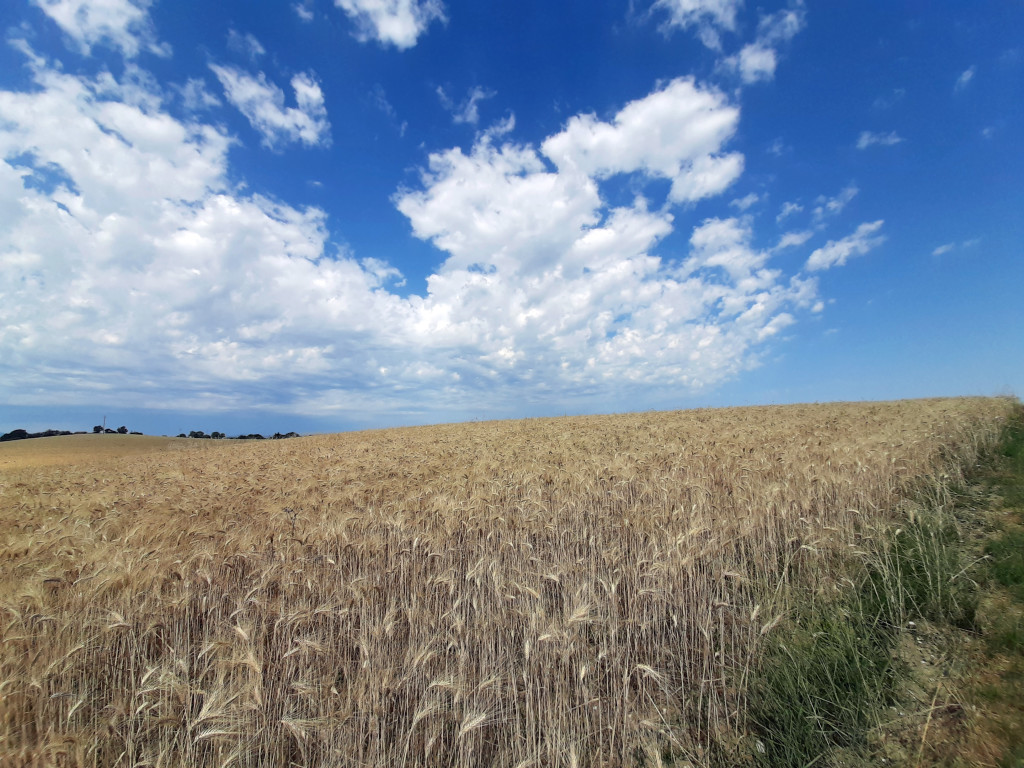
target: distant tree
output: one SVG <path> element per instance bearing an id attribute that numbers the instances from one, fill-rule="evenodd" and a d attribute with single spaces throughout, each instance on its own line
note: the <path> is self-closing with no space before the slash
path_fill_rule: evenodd
<path id="1" fill-rule="evenodd" d="M 225 438 L 225 434 L 221 432 L 215 431 L 211 433 L 210 437 L 213 439 L 223 439 Z"/>
<path id="2" fill-rule="evenodd" d="M 186 438 L 188 437 L 185 433 L 181 433 L 176 436 L 179 438 Z"/>
<path id="3" fill-rule="evenodd" d="M 119 434 L 128 434 L 128 428 L 125 426 L 120 426 L 117 430 L 118 435 Z"/>
<path id="4" fill-rule="evenodd" d="M 131 431 L 130 434 L 135 435 L 141 435 L 144 434 L 140 431 Z"/>
<path id="5" fill-rule="evenodd" d="M 93 427 L 93 433 L 95 434 L 99 434 L 103 433 L 104 429 L 102 425 L 97 425 Z"/>
<path id="6" fill-rule="evenodd" d="M 116 431 L 108 428 L 103 432 L 106 434 L 116 434 Z"/>
<path id="7" fill-rule="evenodd" d="M 16 429 L 0 436 L 0 442 L 24 439 L 29 438 L 29 433 L 23 429 Z"/>

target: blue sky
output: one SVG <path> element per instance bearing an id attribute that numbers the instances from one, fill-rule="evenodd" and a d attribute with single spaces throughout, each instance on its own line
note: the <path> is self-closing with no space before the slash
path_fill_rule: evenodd
<path id="1" fill-rule="evenodd" d="M 89 428 L 101 419 L 154 433 L 189 431 L 318 431 L 460 420 L 740 404 L 1023 392 L 1024 94 L 1024 5 L 1019 2 L 745 2 L 741 0 L 602 0 L 564 3 L 365 0 L 237 1 L 35 0 L 6 7 L 0 66 L 0 429 Z"/>

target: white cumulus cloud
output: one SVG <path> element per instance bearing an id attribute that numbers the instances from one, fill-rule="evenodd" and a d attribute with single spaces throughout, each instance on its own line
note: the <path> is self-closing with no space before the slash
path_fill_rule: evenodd
<path id="1" fill-rule="evenodd" d="M 356 24 L 358 38 L 363 41 L 375 40 L 382 44 L 391 44 L 400 49 L 407 49 L 414 46 L 433 20 L 446 21 L 445 10 L 440 0 L 335 0 L 335 5 L 343 10 Z"/>
<path id="2" fill-rule="evenodd" d="M 34 4 L 56 23 L 68 37 L 72 39 L 81 52 L 89 53 L 96 44 L 107 44 L 120 50 L 124 56 L 131 58 L 137 56 L 142 49 L 161 56 L 170 55 L 170 46 L 157 43 L 148 11 L 149 0 L 31 0 Z"/>
<path id="3" fill-rule="evenodd" d="M 421 190 L 407 190 L 397 198 L 398 207 L 411 221 L 415 233 L 450 254 L 441 269 L 428 279 L 429 294 L 421 304 L 420 334 L 458 350 L 485 350 L 484 359 L 521 383 L 538 376 L 557 389 L 584 392 L 603 386 L 674 381 L 685 387 L 701 387 L 734 375 L 755 362 L 754 348 L 794 320 L 785 308 L 810 307 L 816 290 L 813 281 L 790 279 L 765 266 L 770 254 L 752 248 L 750 226 L 736 219 L 708 220 L 692 231 L 690 257 L 678 264 L 667 263 L 651 251 L 674 228 L 671 214 L 649 210 L 642 197 L 631 206 L 607 210 L 597 181 L 573 168 L 551 172 L 533 147 L 506 143 L 498 148 L 484 136 L 468 155 L 457 148 L 433 155 Z"/>
<path id="4" fill-rule="evenodd" d="M 778 49 L 798 34 L 806 25 L 806 16 L 802 3 L 760 18 L 756 39 L 742 48 L 739 53 L 722 60 L 721 67 L 737 72 L 745 84 L 773 80 L 778 62 Z"/>
<path id="5" fill-rule="evenodd" d="M 545 140 L 541 150 L 563 171 L 577 171 L 589 176 L 604 178 L 620 173 L 641 172 L 649 176 L 672 181 L 670 197 L 675 202 L 692 201 L 720 193 L 730 186 L 742 172 L 744 160 L 740 152 L 722 152 L 724 144 L 736 133 L 740 110 L 729 103 L 724 95 L 714 90 L 699 88 L 691 78 L 681 78 L 672 81 L 663 88 L 628 104 L 608 123 L 592 115 L 579 115 L 570 119 L 563 131 Z"/>
<path id="6" fill-rule="evenodd" d="M 290 142 L 300 142 L 308 146 L 326 146 L 330 144 L 330 126 L 322 90 L 311 74 L 301 73 L 294 76 L 291 81 L 296 103 L 296 107 L 285 107 L 285 94 L 279 87 L 267 81 L 265 74 L 261 72 L 255 77 L 235 67 L 210 64 L 211 68 L 223 86 L 227 99 L 243 114 L 261 135 L 265 146 L 274 147 Z"/>
<path id="7" fill-rule="evenodd" d="M 35 72 L 36 90 L 0 94 L 0 213 L 6 224 L 0 236 L 6 267 L 0 278 L 0 357 L 6 380 L 20 382 L 2 397 L 10 403 L 94 402 L 113 397 L 126 406 L 207 408 L 225 404 L 221 393 L 237 389 L 237 405 L 267 404 L 272 397 L 271 379 L 322 375 L 335 369 L 338 359 L 361 360 L 359 347 L 338 343 L 338 333 L 365 334 L 375 316 L 387 316 L 399 299 L 378 291 L 387 275 L 344 257 L 326 258 L 324 213 L 314 208 L 298 209 L 256 196 L 236 196 L 226 180 L 229 138 L 213 127 L 179 122 L 158 109 L 155 94 L 139 93 L 139 85 L 103 77 L 75 77 L 45 67 Z"/>
<path id="8" fill-rule="evenodd" d="M 726 60 L 727 66 L 738 71 L 744 83 L 750 84 L 760 81 L 773 80 L 777 64 L 777 57 L 775 49 L 754 43 L 743 47 L 737 55 Z"/>
<path id="9" fill-rule="evenodd" d="M 819 302 L 815 279 L 786 274 L 771 265 L 771 253 L 755 247 L 751 223 L 743 218 L 706 219 L 695 226 L 677 223 L 669 206 L 650 206 L 642 193 L 626 204 L 609 205 L 601 185 L 609 173 L 636 173 L 708 195 L 728 184 L 703 180 L 702 158 L 723 156 L 738 111 L 716 93 L 679 81 L 628 105 L 608 124 L 582 115 L 539 146 L 513 141 L 514 122 L 478 136 L 471 148 L 434 151 L 418 182 L 394 196 L 417 236 L 437 246 L 438 257 L 422 294 L 400 295 L 401 274 L 379 254 L 351 254 L 333 248 L 326 213 L 240 191 L 229 180 L 230 136 L 216 126 L 167 114 L 164 94 L 145 76 L 78 76 L 36 60 L 31 89 L 0 92 L 0 252 L 0 401 L 20 405 L 118 402 L 122 406 L 209 409 L 271 408 L 310 414 L 452 413 L 474 408 L 517 410 L 524 401 L 563 402 L 709 387 L 756 365 L 766 344 Z M 690 245 L 659 253 L 676 227 L 684 227 Z"/>
<path id="10" fill-rule="evenodd" d="M 685 29 L 696 28 L 701 41 L 709 48 L 718 51 L 721 47 L 720 31 L 734 31 L 736 27 L 736 16 L 744 0 L 656 0 L 651 10 L 664 11 L 669 16 L 664 25 L 666 29 L 676 28 Z"/>
<path id="11" fill-rule="evenodd" d="M 475 264 L 492 265 L 507 269 L 529 270 L 531 266 L 555 263 L 587 227 L 597 224 L 600 198 L 596 182 L 584 175 L 549 172 L 535 148 L 508 144 L 496 148 L 486 137 L 477 143 L 468 156 L 459 147 L 431 155 L 422 190 L 405 192 L 396 199 L 399 210 L 409 218 L 418 237 L 430 240 L 450 255 L 447 267 L 465 269 Z"/>

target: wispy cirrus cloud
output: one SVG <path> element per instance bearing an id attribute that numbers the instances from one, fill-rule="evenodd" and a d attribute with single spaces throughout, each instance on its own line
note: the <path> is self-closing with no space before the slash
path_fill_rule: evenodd
<path id="1" fill-rule="evenodd" d="M 790 216 L 802 212 L 804 209 L 804 205 L 791 201 L 786 201 L 782 206 L 776 218 L 776 222 L 780 223 Z"/>
<path id="2" fill-rule="evenodd" d="M 793 231 L 784 233 L 773 250 L 778 251 L 788 248 L 801 246 L 814 236 L 813 230 L 801 230 L 799 231 Z"/>
<path id="3" fill-rule="evenodd" d="M 299 0 L 293 4 L 292 8 L 298 18 L 305 23 L 309 23 L 313 21 L 315 17 L 313 6 L 313 0 Z"/>
<path id="4" fill-rule="evenodd" d="M 229 49 L 246 57 L 253 63 L 266 53 L 266 49 L 255 36 L 250 33 L 240 33 L 233 28 L 228 31 L 227 44 Z"/>
<path id="5" fill-rule="evenodd" d="M 465 124 L 476 125 L 479 121 L 479 103 L 484 100 L 492 98 L 497 95 L 495 91 L 478 86 L 470 88 L 465 98 L 459 102 L 454 101 L 442 86 L 438 86 L 436 92 L 444 108 L 452 114 L 453 121 L 457 124 Z"/>
<path id="6" fill-rule="evenodd" d="M 756 193 L 752 192 L 745 196 L 731 201 L 730 201 L 729 205 L 740 211 L 741 213 L 746 211 L 760 201 L 761 197 Z"/>
<path id="7" fill-rule="evenodd" d="M 972 65 L 959 75 L 954 84 L 954 91 L 959 92 L 966 89 L 974 79 L 976 72 L 976 66 Z"/>
<path id="8" fill-rule="evenodd" d="M 824 246 L 814 251 L 807 262 L 806 269 L 810 271 L 816 271 L 844 265 L 850 257 L 865 254 L 885 242 L 885 236 L 878 234 L 884 223 L 883 219 L 873 222 L 861 224 L 852 234 L 839 240 L 830 241 Z"/>
<path id="9" fill-rule="evenodd" d="M 184 85 L 176 85 L 171 87 L 180 95 L 184 108 L 191 112 L 210 109 L 223 104 L 217 97 L 210 93 L 204 80 L 200 78 L 189 78 Z"/>
<path id="10" fill-rule="evenodd" d="M 906 88 L 898 87 L 876 98 L 873 104 L 873 108 L 879 110 L 886 110 L 891 108 L 903 100 L 906 96 Z"/>
<path id="11" fill-rule="evenodd" d="M 941 256 L 959 250 L 964 250 L 972 248 L 981 242 L 981 238 L 973 238 L 960 242 L 953 241 L 941 245 L 935 248 L 932 252 L 932 256 Z"/>
<path id="12" fill-rule="evenodd" d="M 894 131 L 887 133 L 880 133 L 868 131 L 862 131 L 858 138 L 856 145 L 857 149 L 863 150 L 873 146 L 893 146 L 900 143 L 906 140 Z"/>
<path id="13" fill-rule="evenodd" d="M 816 201 L 817 205 L 814 209 L 813 213 L 815 221 L 820 222 L 829 216 L 834 216 L 839 214 L 856 196 L 859 192 L 859 188 L 854 184 L 849 184 L 840 191 L 836 196 L 829 198 L 823 195 L 819 196 Z"/>

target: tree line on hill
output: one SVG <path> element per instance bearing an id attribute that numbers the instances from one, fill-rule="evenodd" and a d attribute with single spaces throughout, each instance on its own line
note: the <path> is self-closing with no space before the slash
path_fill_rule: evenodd
<path id="1" fill-rule="evenodd" d="M 293 431 L 283 434 L 277 431 L 272 437 L 268 438 L 258 433 L 240 435 L 233 437 L 227 437 L 224 433 L 215 431 L 209 434 L 199 431 L 192 430 L 187 434 L 181 433 L 176 436 L 182 438 L 205 439 L 242 439 L 246 440 L 285 439 L 302 436 L 298 433 Z"/>
<path id="2" fill-rule="evenodd" d="M 17 440 L 58 436 L 89 434 L 84 431 L 75 431 L 51 429 L 39 432 L 29 432 L 24 429 L 15 429 L 0 436 L 0 442 L 4 442 Z M 141 435 L 144 433 L 135 431 L 129 432 L 128 427 L 122 426 L 115 430 L 99 426 L 95 426 L 92 431 L 95 434 L 105 433 L 106 434 L 126 434 Z"/>
<path id="3" fill-rule="evenodd" d="M 84 432 L 74 433 L 64 430 L 55 430 L 51 429 L 42 432 L 30 433 L 23 429 L 15 429 L 10 432 L 0 435 L 0 442 L 4 442 L 24 439 L 75 434 L 85 434 Z"/>
<path id="4" fill-rule="evenodd" d="M 50 429 L 40 432 L 31 433 L 24 429 L 15 429 L 0 436 L 0 442 L 56 436 L 89 434 L 87 432 Z M 284 439 L 300 437 L 299 433 L 293 431 L 284 434 L 277 432 L 269 438 L 257 433 L 240 435 L 226 439 L 247 439 L 251 440 L 276 439 Z M 127 426 L 122 426 L 116 429 L 104 428 L 101 424 L 93 427 L 92 434 L 123 434 L 142 435 L 142 432 L 134 431 L 129 432 Z M 215 431 L 210 434 L 193 430 L 189 434 L 181 433 L 178 438 L 223 439 L 227 437 L 224 433 Z"/>

